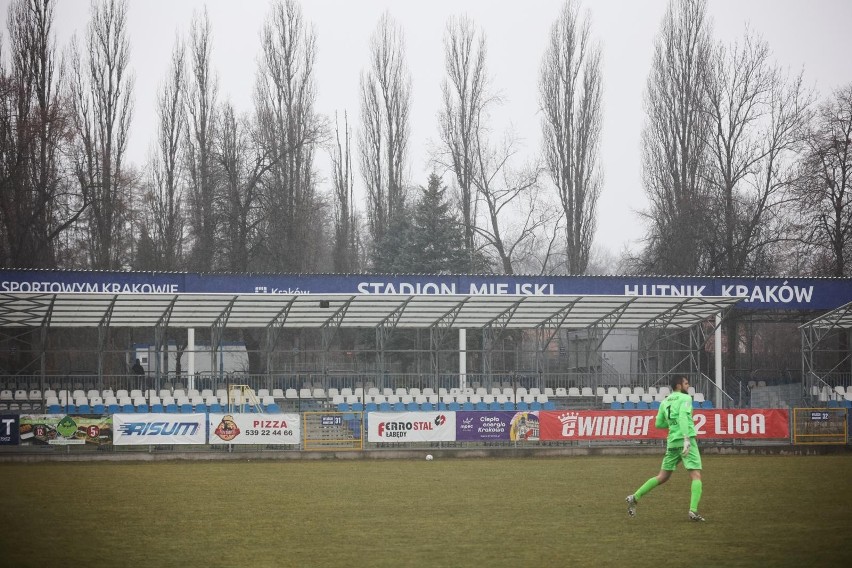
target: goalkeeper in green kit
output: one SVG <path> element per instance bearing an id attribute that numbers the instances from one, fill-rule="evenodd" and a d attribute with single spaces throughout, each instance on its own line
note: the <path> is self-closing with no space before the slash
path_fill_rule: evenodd
<path id="1" fill-rule="evenodd" d="M 705 520 L 697 511 L 702 492 L 701 468 L 702 464 L 696 440 L 696 433 L 692 417 L 692 399 L 687 392 L 689 385 L 688 377 L 678 376 L 671 381 L 672 392 L 661 404 L 656 419 L 656 428 L 668 428 L 667 448 L 659 474 L 645 482 L 636 492 L 626 498 L 629 516 L 634 517 L 637 504 L 645 494 L 668 480 L 679 462 L 683 461 L 692 481 L 690 505 L 688 516 L 689 520 L 700 522 Z"/>

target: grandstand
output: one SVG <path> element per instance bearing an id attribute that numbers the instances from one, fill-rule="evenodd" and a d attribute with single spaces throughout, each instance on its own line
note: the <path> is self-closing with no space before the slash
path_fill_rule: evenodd
<path id="1" fill-rule="evenodd" d="M 820 374 L 817 347 L 832 330 L 846 329 L 843 308 L 802 326 L 802 334 L 815 334 L 807 360 L 809 384 L 760 380 L 739 381 L 739 392 L 729 391 L 729 377 L 721 378 L 720 349 L 706 349 L 724 326 L 724 318 L 743 297 L 571 294 L 552 293 L 535 295 L 484 292 L 500 290 L 498 285 L 472 283 L 471 294 L 393 294 L 357 293 L 127 292 L 120 286 L 103 293 L 14 291 L 0 295 L 0 327 L 13 339 L 35 331 L 42 338 L 31 351 L 31 364 L 40 371 L 0 376 L 0 413 L 63 416 L 185 416 L 212 427 L 226 415 L 300 416 L 342 417 L 332 433 L 325 425 L 306 424 L 294 449 L 305 448 L 308 440 L 364 443 L 367 448 L 392 443 L 373 430 L 364 442 L 370 416 L 446 413 L 472 421 L 466 413 L 493 413 L 495 421 L 508 420 L 506 414 L 551 421 L 550 436 L 557 418 L 565 423 L 588 412 L 653 412 L 668 393 L 668 376 L 673 373 L 689 375 L 695 410 L 734 420 L 747 415 L 735 409 L 781 410 L 818 405 L 849 409 L 852 393 L 840 374 Z M 231 340 L 242 340 L 245 330 L 258 330 L 261 338 L 245 351 L 247 368 L 239 372 L 224 366 L 219 352 Z M 59 371 L 56 363 L 71 357 L 49 347 L 51 334 L 74 346 L 73 356 L 95 371 L 71 373 Z M 140 376 L 122 366 L 140 352 L 136 338 L 149 334 L 154 340 L 145 345 L 147 372 Z M 107 349 L 110 336 L 133 337 L 131 351 Z M 615 338 L 631 350 L 626 354 L 607 353 Z M 196 328 L 210 337 L 193 345 Z M 451 292 L 465 286 L 461 282 L 441 285 Z M 294 443 L 291 439 L 267 442 L 270 447 Z M 195 355 L 204 357 L 204 365 L 194 365 Z M 364 345 L 364 337 L 374 337 L 374 345 Z M 176 356 L 190 361 L 176 366 Z"/>

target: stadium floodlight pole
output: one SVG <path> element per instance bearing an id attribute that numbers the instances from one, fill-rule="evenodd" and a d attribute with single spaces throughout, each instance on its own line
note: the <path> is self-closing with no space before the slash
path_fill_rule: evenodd
<path id="1" fill-rule="evenodd" d="M 716 408 L 723 408 L 722 373 L 722 351 L 721 324 L 722 316 L 721 312 L 717 312 L 715 316 L 714 345 L 715 370 L 716 388 Z"/>

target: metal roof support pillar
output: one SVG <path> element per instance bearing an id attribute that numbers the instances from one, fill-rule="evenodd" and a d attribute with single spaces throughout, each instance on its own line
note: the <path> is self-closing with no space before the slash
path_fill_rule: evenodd
<path id="1" fill-rule="evenodd" d="M 274 364 L 274 351 L 284 325 L 287 319 L 291 309 L 296 299 L 294 295 L 266 326 L 265 338 L 267 388 L 271 391 L 273 387 L 273 378 L 272 376 Z"/>
<path id="2" fill-rule="evenodd" d="M 99 390 L 104 388 L 103 371 L 103 355 L 108 337 L 108 333 L 111 320 L 117 298 L 118 297 L 114 295 L 105 313 L 98 325 L 98 341 L 97 364 L 98 386 Z"/>
<path id="3" fill-rule="evenodd" d="M 169 323 L 174 306 L 179 296 L 174 296 L 155 325 L 154 327 L 155 347 L 155 387 L 158 391 L 161 387 L 161 379 L 163 372 L 162 366 L 163 356 L 162 354 Z M 166 348 L 166 367 L 165 372 L 168 373 L 168 363 L 167 359 L 168 351 Z"/>
<path id="4" fill-rule="evenodd" d="M 460 328 L 459 331 L 458 341 L 459 355 L 459 388 L 464 389 L 467 387 L 467 364 L 466 333 L 466 329 Z"/>
<path id="5" fill-rule="evenodd" d="M 354 297 L 350 297 L 320 326 L 322 349 L 320 356 L 323 376 L 323 382 L 327 387 L 328 373 L 328 353 L 335 337 L 340 328 L 345 316 Z M 330 306 L 329 302 L 320 300 L 320 308 L 326 308 Z"/>
<path id="6" fill-rule="evenodd" d="M 187 372 L 189 387 L 190 389 L 195 388 L 195 328 L 187 328 L 187 342 L 185 350 L 187 353 Z"/>
<path id="7" fill-rule="evenodd" d="M 492 362 L 494 342 L 496 342 L 494 330 L 490 327 L 484 327 L 482 330 L 482 355 L 481 353 L 482 363 L 483 378 L 490 388 L 493 378 L 493 360 Z"/>
<path id="8" fill-rule="evenodd" d="M 470 298 L 468 297 L 458 303 L 444 314 L 429 327 L 430 335 L 430 370 L 435 380 L 435 389 L 439 388 L 440 378 L 440 355 L 441 347 L 444 341 L 464 304 Z"/>
<path id="9" fill-rule="evenodd" d="M 39 355 L 40 363 L 40 390 L 42 394 L 42 403 L 44 402 L 45 383 L 46 367 L 47 334 L 49 329 L 50 321 L 56 296 L 54 295 L 53 297 L 40 327 L 40 351 Z M 42 411 L 45 411 L 44 405 L 42 404 Z"/>
<path id="10" fill-rule="evenodd" d="M 220 383 L 224 376 L 223 370 L 218 356 L 221 356 L 221 346 L 224 333 L 231 311 L 238 296 L 234 296 L 228 303 L 211 326 L 210 337 L 211 335 L 211 379 L 218 375 Z M 230 400 L 230 391 L 228 394 Z"/>
<path id="11" fill-rule="evenodd" d="M 488 380 L 488 384 L 491 385 L 493 378 L 493 352 L 494 344 L 499 341 L 504 337 L 508 324 L 524 299 L 522 298 L 491 320 L 482 330 L 482 362 L 484 375 Z"/>
<path id="12" fill-rule="evenodd" d="M 161 388 L 163 372 L 162 357 L 162 350 L 167 328 L 159 323 L 154 326 L 154 361 L 155 387 L 158 391 Z M 168 365 L 166 365 L 166 374 L 168 371 Z"/>
<path id="13" fill-rule="evenodd" d="M 716 324 L 714 334 L 714 362 L 716 383 L 716 406 L 723 409 L 723 395 L 722 382 L 723 378 L 722 359 L 722 350 L 721 331 L 722 315 L 720 311 L 715 317 Z"/>
<path id="14" fill-rule="evenodd" d="M 538 388 L 543 389 L 543 354 L 559 331 L 580 298 L 577 298 L 561 308 L 540 324 L 535 328 L 536 338 L 536 354 L 535 358 L 536 370 L 538 377 Z"/>

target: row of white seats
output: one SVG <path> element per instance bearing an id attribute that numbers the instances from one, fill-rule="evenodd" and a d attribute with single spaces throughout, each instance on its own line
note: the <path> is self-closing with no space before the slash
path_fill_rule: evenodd
<path id="1" fill-rule="evenodd" d="M 409 395 L 399 396 L 394 394 L 386 396 L 382 394 L 374 395 L 364 395 L 364 399 L 357 395 L 343 395 L 337 394 L 330 399 L 333 405 L 341 404 L 372 403 L 378 404 L 385 403 L 394 404 L 399 403 L 408 404 L 413 402 L 419 404 L 429 403 L 435 405 L 441 403 L 448 404 L 456 402 L 461 404 L 469 402 L 475 404 L 482 402 L 489 404 L 493 403 L 524 402 L 528 404 L 535 402 L 544 404 L 550 399 L 544 394 L 534 395 L 526 394 L 519 398 L 502 394 L 498 395 L 487 394 L 482 396 L 475 394 L 469 396 L 464 394 L 454 395 L 421 394 L 414 396 Z"/>
<path id="2" fill-rule="evenodd" d="M 814 385 L 811 389 L 812 396 L 817 396 L 820 402 L 852 400 L 852 386 L 846 387 L 842 385 L 838 385 L 833 387 L 829 387 L 825 384 L 821 389 L 819 386 Z"/>
<path id="3" fill-rule="evenodd" d="M 658 394 L 666 395 L 670 392 L 668 387 L 650 387 L 646 389 L 638 385 L 637 387 L 598 387 L 594 392 L 591 387 L 549 388 L 540 389 L 535 387 L 529 388 L 493 387 L 489 389 L 483 387 L 471 388 L 439 388 L 437 392 L 430 388 L 387 388 L 367 387 L 330 389 L 317 388 L 257 390 L 257 397 L 270 396 L 277 399 L 311 399 L 320 400 L 331 399 L 338 395 L 363 399 L 365 395 L 369 397 L 410 397 L 439 395 L 439 397 L 452 396 L 457 398 L 465 396 L 467 401 L 473 396 L 507 396 L 511 400 L 521 400 L 528 395 L 534 396 L 544 395 L 549 398 L 592 397 L 602 397 L 607 394 L 611 395 L 640 396 L 647 394 L 654 396 Z M 161 388 L 144 390 L 78 389 L 72 391 L 47 389 L 44 393 L 44 398 L 56 397 L 61 400 L 93 399 L 100 398 L 105 400 L 111 397 L 118 399 L 133 398 L 145 398 L 151 400 L 157 397 L 161 400 L 172 399 L 208 397 L 215 393 L 211 388 L 205 390 L 174 388 Z M 5 390 L 0 393 L 0 400 L 9 401 L 42 401 L 42 392 L 34 389 L 29 391 L 19 390 L 15 391 Z M 227 389 L 216 389 L 215 394 L 218 398 L 227 397 Z M 694 388 L 690 386 L 690 394 L 694 394 Z"/>
<path id="4" fill-rule="evenodd" d="M 661 402 L 669 395 L 658 392 L 652 395 L 647 393 L 640 395 L 635 394 L 625 395 L 620 393 L 615 395 L 607 393 L 602 396 L 602 403 L 606 405 L 614 402 L 618 402 L 622 403 L 627 402 L 631 402 L 635 403 L 642 402 L 650 403 L 656 401 Z M 705 398 L 704 394 L 700 392 L 695 392 L 691 395 L 694 402 L 704 402 Z"/>

